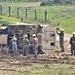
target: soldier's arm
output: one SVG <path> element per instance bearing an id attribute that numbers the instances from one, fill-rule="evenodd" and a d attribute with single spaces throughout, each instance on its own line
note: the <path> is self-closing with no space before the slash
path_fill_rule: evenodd
<path id="1" fill-rule="evenodd" d="M 37 45 L 38 43 L 38 38 L 37 40 Z"/>
<path id="2" fill-rule="evenodd" d="M 60 34 L 60 30 L 58 29 L 56 29 L 56 32 L 59 36 Z"/>
<path id="3" fill-rule="evenodd" d="M 15 47 L 17 51 L 18 50 L 17 45 L 17 43 L 15 43 Z"/>
<path id="4" fill-rule="evenodd" d="M 28 39 L 28 43 L 30 46 L 30 41 Z"/>

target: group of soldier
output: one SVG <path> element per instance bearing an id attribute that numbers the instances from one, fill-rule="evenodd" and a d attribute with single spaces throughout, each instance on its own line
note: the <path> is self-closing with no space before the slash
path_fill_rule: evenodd
<path id="1" fill-rule="evenodd" d="M 59 36 L 59 40 L 61 51 L 62 52 L 64 52 L 64 29 L 61 29 L 61 30 L 58 28 L 57 27 L 56 32 Z M 30 42 L 28 38 L 28 35 L 24 35 L 23 44 L 23 55 L 25 56 L 26 55 L 27 56 L 29 52 L 29 50 Z M 37 56 L 37 51 L 38 43 L 38 39 L 35 34 L 32 34 L 32 43 L 31 43 L 33 48 L 33 52 L 35 56 L 36 59 Z M 75 33 L 73 31 L 73 36 L 71 37 L 69 42 L 71 45 L 71 55 L 75 55 Z M 12 49 L 15 56 L 17 56 L 19 54 L 16 41 L 17 41 L 17 38 L 15 37 L 13 37 L 12 45 Z"/>
<path id="2" fill-rule="evenodd" d="M 28 38 L 28 35 L 24 35 L 23 42 L 23 55 L 26 56 L 28 55 L 29 51 L 30 42 Z M 37 56 L 37 49 L 38 43 L 38 39 L 35 34 L 32 34 L 32 43 L 31 43 L 33 48 L 33 52 L 35 56 L 36 59 Z M 18 56 L 19 54 L 19 52 L 17 46 L 17 41 L 16 43 L 17 39 L 16 37 L 13 37 L 12 42 L 12 48 L 14 56 Z"/>
<path id="3" fill-rule="evenodd" d="M 61 52 L 64 52 L 64 29 L 61 29 L 61 31 L 58 27 L 56 31 L 59 36 L 59 40 L 60 44 Z M 70 43 L 71 47 L 71 55 L 75 55 L 75 32 L 73 32 L 72 35 L 73 35 L 70 39 L 68 43 Z"/>

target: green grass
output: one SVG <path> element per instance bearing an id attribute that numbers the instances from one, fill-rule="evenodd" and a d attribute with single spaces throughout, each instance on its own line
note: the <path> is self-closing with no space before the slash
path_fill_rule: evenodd
<path id="1" fill-rule="evenodd" d="M 0 16 L 0 18 L 3 18 L 1 19 L 0 20 L 0 24 L 15 24 L 16 22 L 20 22 L 20 19 L 18 19 L 14 17 L 2 16 Z"/>
<path id="2" fill-rule="evenodd" d="M 75 31 L 75 25 L 74 27 L 75 23 L 75 6 L 73 5 L 56 5 L 48 7 L 49 6 L 44 7 L 40 7 L 39 4 L 41 3 L 36 2 L 32 2 L 18 3 L 13 3 L 12 1 L 11 5 L 10 3 L 4 3 L 6 4 L 0 3 L 1 4 L 2 4 L 4 9 L 3 10 L 3 15 L 9 16 L 8 15 L 8 7 L 6 6 L 10 5 L 11 6 L 11 16 L 13 16 L 17 17 L 17 12 L 16 11 L 17 7 L 20 7 L 19 12 L 19 18 L 23 18 L 23 21 L 27 23 L 42 24 L 47 24 L 51 25 L 55 27 L 59 27 L 64 29 L 66 33 L 71 33 Z M 24 7 L 32 7 L 28 9 L 28 16 L 26 19 L 26 12 Z M 44 15 L 45 11 L 49 12 L 47 14 L 47 22 L 45 22 L 45 16 Z M 37 12 L 37 20 L 34 19 L 35 17 L 34 11 L 36 10 Z M 14 21 L 16 21 L 18 20 L 13 18 Z M 58 26 L 59 23 L 60 26 Z M 10 20 L 12 20 L 11 18 Z M 20 21 L 19 19 L 18 21 Z"/>
<path id="3" fill-rule="evenodd" d="M 0 21 L 0 24 L 11 24 L 11 22 L 4 21 Z"/>
<path id="4" fill-rule="evenodd" d="M 20 6 L 24 7 L 35 6 L 39 6 L 41 4 L 38 2 L 0 2 L 0 4 L 10 6 Z"/>
<path id="5" fill-rule="evenodd" d="M 0 75 L 14 75 L 12 74 L 19 75 L 70 75 L 75 74 L 75 70 L 73 68 L 74 65 L 66 64 L 46 64 L 49 66 L 47 66 L 43 64 L 34 64 L 31 66 L 25 66 L 25 68 L 31 68 L 27 71 L 23 71 L 19 72 L 15 71 L 11 72 L 13 71 L 0 71 Z"/>

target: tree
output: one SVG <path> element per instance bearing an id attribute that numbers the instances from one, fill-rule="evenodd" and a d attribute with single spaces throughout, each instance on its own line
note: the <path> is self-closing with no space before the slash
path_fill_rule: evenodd
<path id="1" fill-rule="evenodd" d="M 54 0 L 54 3 L 60 3 L 60 0 Z"/>

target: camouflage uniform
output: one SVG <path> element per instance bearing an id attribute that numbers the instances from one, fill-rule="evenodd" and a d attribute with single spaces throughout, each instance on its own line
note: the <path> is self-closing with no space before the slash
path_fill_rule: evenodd
<path id="1" fill-rule="evenodd" d="M 60 43 L 61 51 L 64 52 L 64 31 L 62 30 L 57 29 L 61 32 L 58 33 L 57 31 L 58 36 L 59 34 L 59 38 L 60 42 L 59 40 Z"/>
<path id="2" fill-rule="evenodd" d="M 38 39 L 35 37 L 33 37 L 32 42 L 33 51 L 36 59 L 37 56 L 37 51 L 38 43 Z"/>
<path id="3" fill-rule="evenodd" d="M 71 55 L 73 55 L 74 54 L 75 56 L 75 37 L 73 35 L 70 39 L 71 49 Z"/>
<path id="4" fill-rule="evenodd" d="M 25 38 L 23 41 L 23 55 L 25 55 L 23 56 L 28 55 L 29 51 L 29 42 L 28 38 Z"/>
<path id="5" fill-rule="evenodd" d="M 12 48 L 14 56 L 18 56 L 17 44 L 16 41 L 13 41 L 12 44 Z"/>

